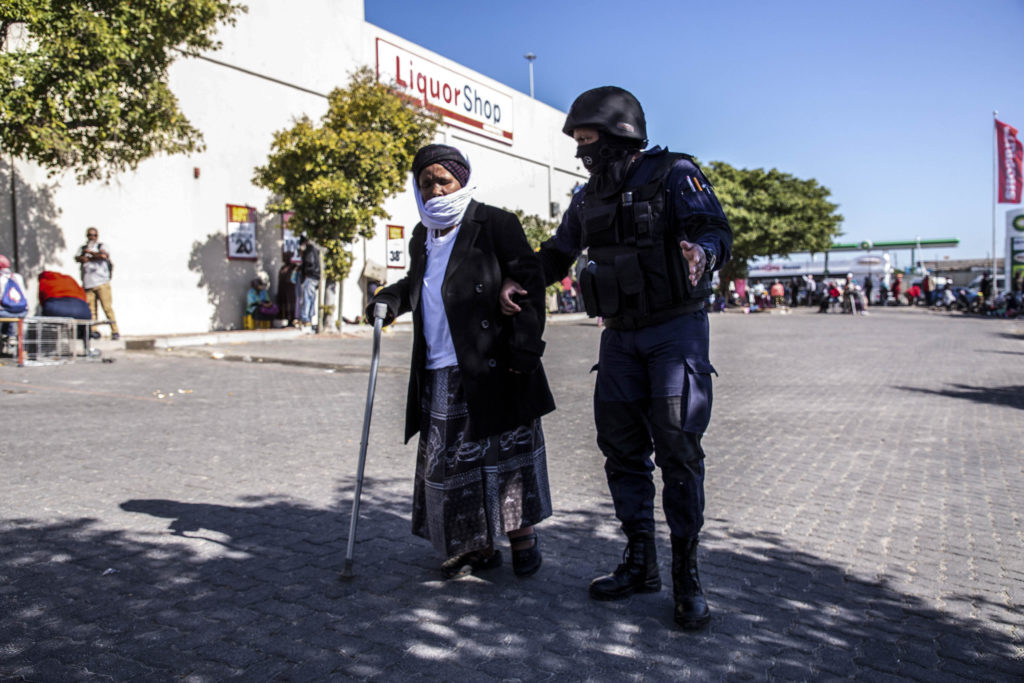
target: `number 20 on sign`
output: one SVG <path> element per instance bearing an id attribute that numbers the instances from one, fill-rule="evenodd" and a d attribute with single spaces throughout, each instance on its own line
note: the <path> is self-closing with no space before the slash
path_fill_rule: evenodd
<path id="1" fill-rule="evenodd" d="M 258 259 L 256 237 L 256 210 L 252 207 L 227 204 L 227 259 L 253 260 Z"/>

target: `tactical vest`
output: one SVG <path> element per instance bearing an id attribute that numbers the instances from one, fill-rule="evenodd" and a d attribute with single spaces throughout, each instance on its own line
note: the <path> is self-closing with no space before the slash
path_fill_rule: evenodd
<path id="1" fill-rule="evenodd" d="M 671 206 L 666 187 L 667 176 L 678 159 L 692 159 L 687 155 L 665 152 L 660 157 L 651 182 L 605 198 L 598 197 L 592 193 L 585 194 L 581 209 L 582 236 L 581 246 L 587 249 L 587 263 L 579 278 L 585 309 L 590 317 L 602 316 L 608 328 L 635 329 L 662 322 L 680 314 L 700 309 L 711 290 L 711 274 L 706 272 L 695 288 L 690 285 L 688 267 L 678 242 L 686 236 L 675 234 L 671 224 Z"/>

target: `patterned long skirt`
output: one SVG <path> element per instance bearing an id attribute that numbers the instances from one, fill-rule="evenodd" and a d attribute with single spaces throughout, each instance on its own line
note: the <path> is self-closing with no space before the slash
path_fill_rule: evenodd
<path id="1" fill-rule="evenodd" d="M 500 434 L 473 441 L 465 440 L 471 429 L 459 368 L 451 367 L 427 371 L 421 407 L 422 412 L 413 499 L 412 528 L 414 534 L 428 540 L 447 558 L 491 546 L 495 537 L 537 523 L 551 515 L 550 489 L 547 475 L 545 446 L 540 419 Z"/>

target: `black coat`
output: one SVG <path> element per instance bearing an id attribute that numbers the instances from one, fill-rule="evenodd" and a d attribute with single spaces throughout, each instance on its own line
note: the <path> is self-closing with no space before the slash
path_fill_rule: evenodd
<path id="1" fill-rule="evenodd" d="M 516 215 L 473 201 L 469 205 L 455 241 L 442 286 L 442 296 L 461 375 L 473 431 L 472 440 L 507 431 L 552 411 L 555 405 L 540 360 L 544 347 L 542 336 L 545 320 L 543 271 L 539 259 L 531 249 Z M 426 264 L 426 228 L 420 223 L 414 229 L 409 248 L 410 264 L 407 276 L 377 293 L 367 310 L 380 301 L 388 305 L 390 318 L 412 310 L 414 323 L 414 339 L 406 413 L 406 442 L 421 429 L 421 400 L 425 377 L 426 351 L 420 295 Z M 498 299 L 503 278 L 512 277 L 529 292 L 518 302 L 523 311 L 514 316 L 505 316 L 500 311 Z"/>

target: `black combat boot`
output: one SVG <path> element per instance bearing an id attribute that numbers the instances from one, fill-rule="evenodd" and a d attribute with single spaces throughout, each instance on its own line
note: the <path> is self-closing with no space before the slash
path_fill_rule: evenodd
<path id="1" fill-rule="evenodd" d="M 710 620 L 709 608 L 701 587 L 698 571 L 697 556 L 698 538 L 687 539 L 672 536 L 672 571 L 675 606 L 674 617 L 677 624 L 687 630 L 694 630 L 705 626 Z"/>
<path id="2" fill-rule="evenodd" d="M 655 542 L 653 534 L 638 533 L 629 536 L 629 540 L 623 555 L 623 561 L 612 574 L 600 577 L 592 581 L 589 589 L 590 597 L 596 600 L 615 600 L 627 597 L 635 592 L 643 593 L 660 591 L 661 583 L 657 565 Z"/>

